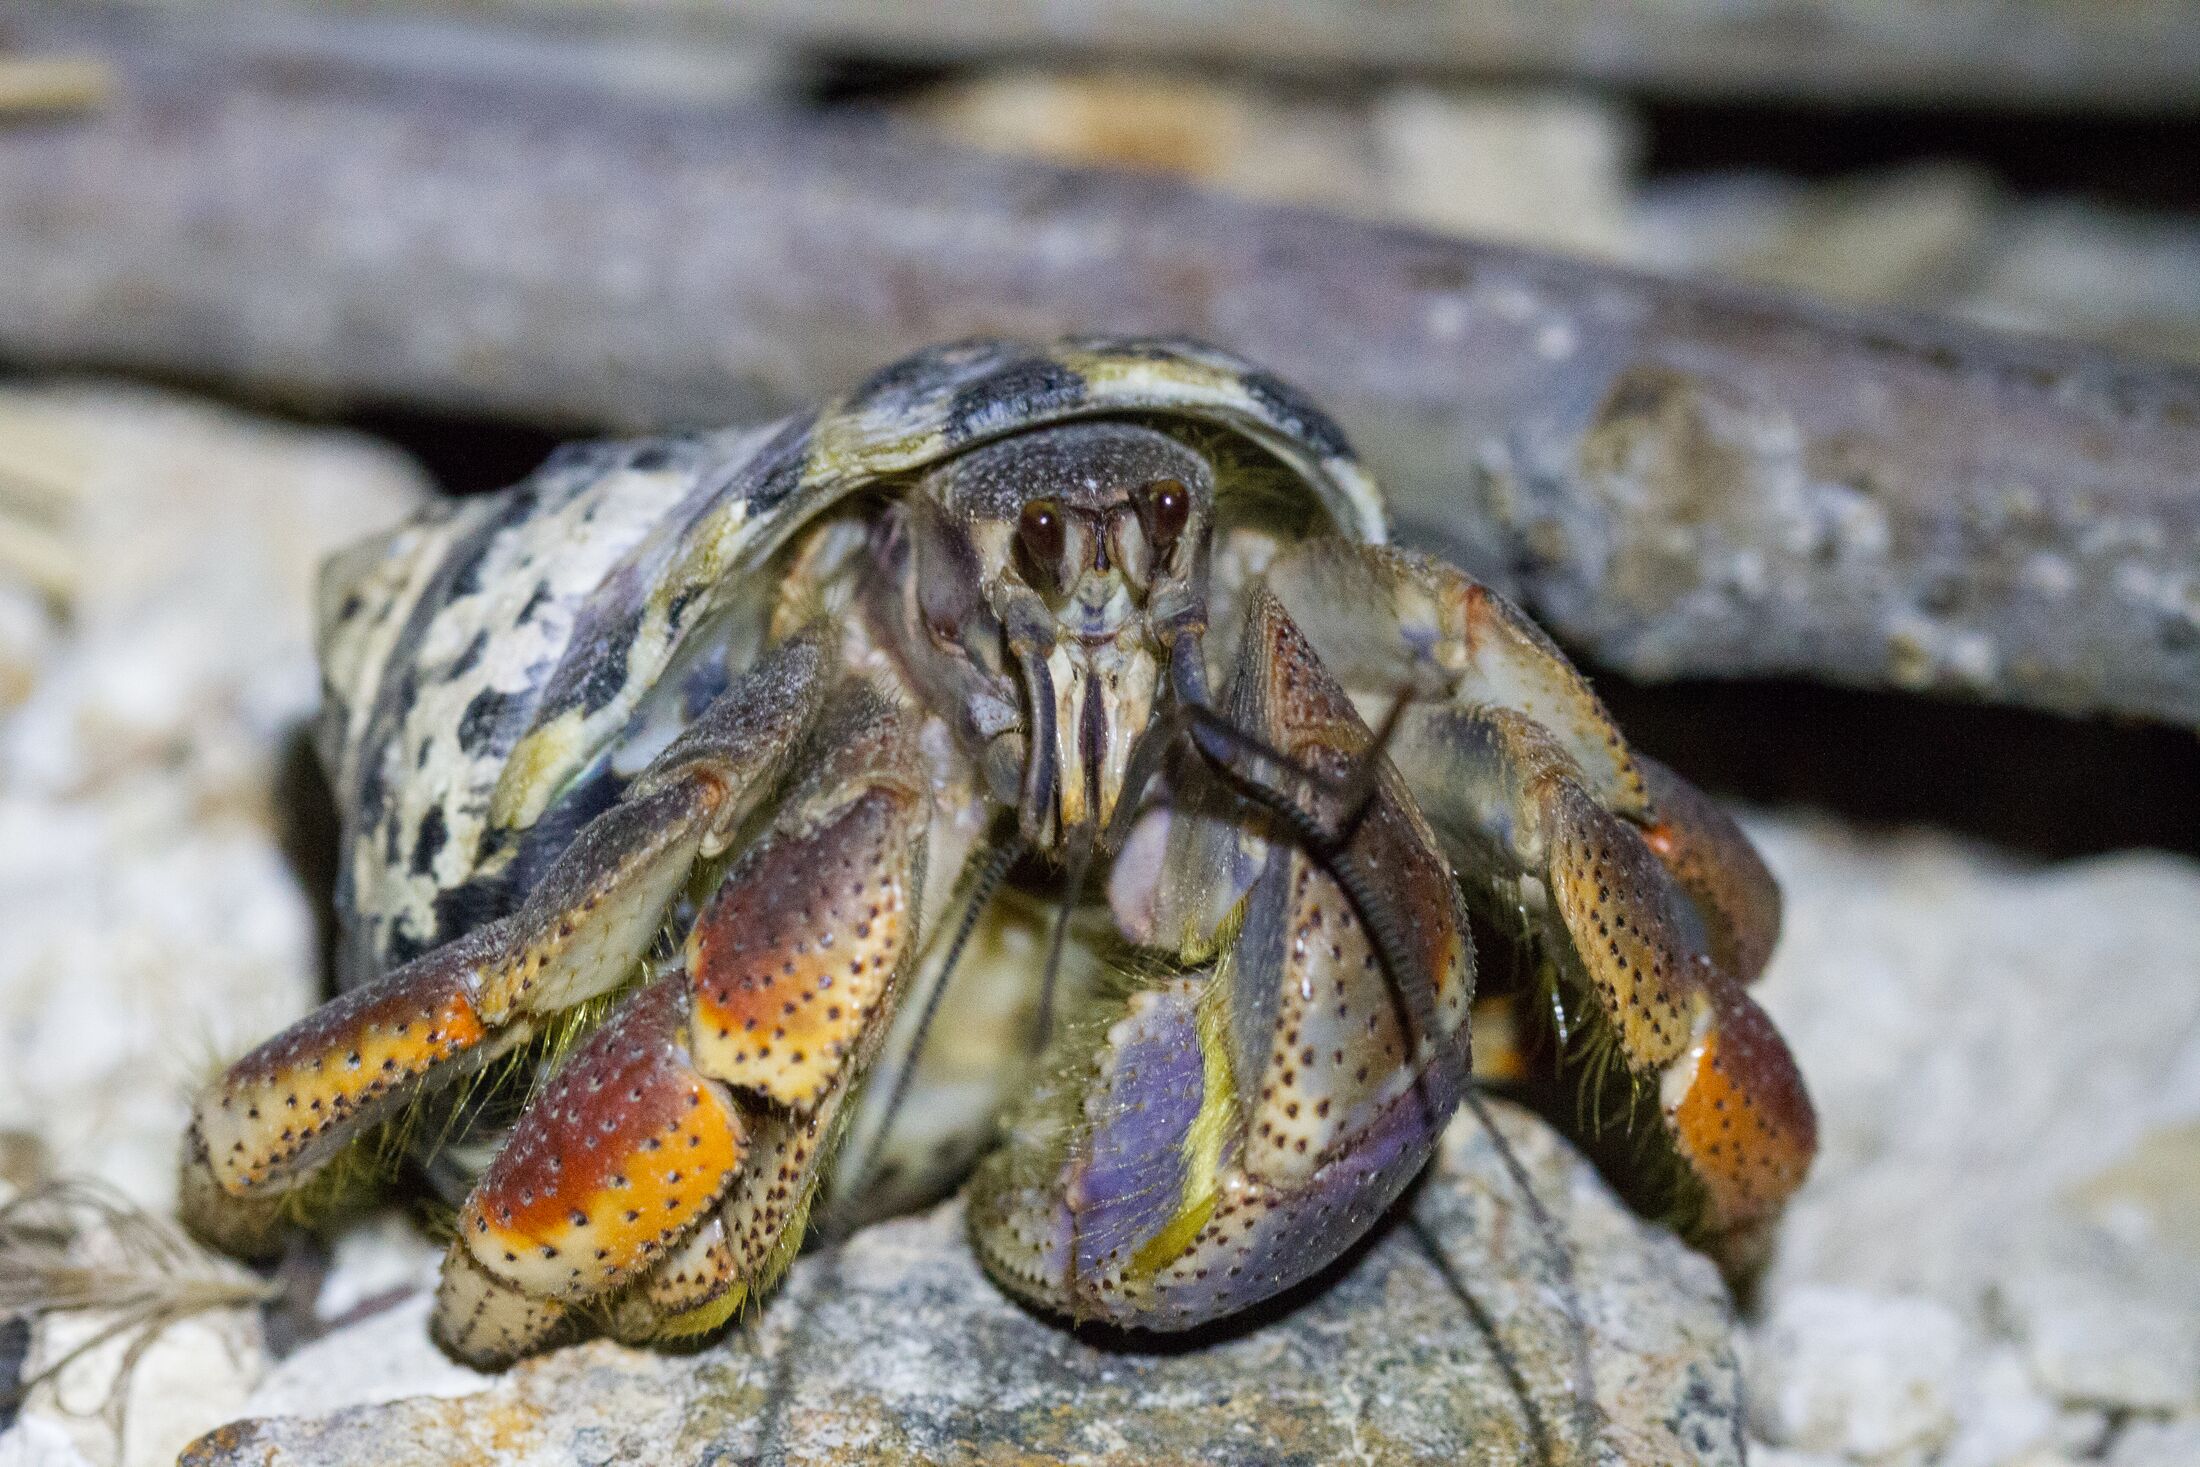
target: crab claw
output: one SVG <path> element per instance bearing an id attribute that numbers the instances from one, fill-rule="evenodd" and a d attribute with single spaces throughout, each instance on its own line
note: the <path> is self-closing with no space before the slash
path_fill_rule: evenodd
<path id="1" fill-rule="evenodd" d="M 1277 827 L 1259 846 L 1233 935 L 1191 934 L 1187 951 L 1215 951 L 1211 961 L 1148 984 L 1070 1024 L 1049 1058 L 1050 1080 L 1009 1119 L 1008 1142 L 981 1166 L 972 1199 L 972 1226 L 979 1253 L 1005 1287 L 1050 1310 L 1132 1326 L 1175 1330 L 1236 1312 L 1320 1270 L 1367 1230 L 1426 1160 L 1464 1085 L 1473 955 L 1451 873 L 1395 775 L 1385 775 L 1342 843 L 1315 853 Z M 1368 756 L 1372 736 L 1272 598 L 1254 608 L 1235 685 L 1235 717 L 1325 787 L 1334 788 Z M 1197 885 L 1225 867 L 1182 864 L 1200 849 L 1201 815 L 1187 811 L 1158 879 L 1165 886 Z M 1294 808 L 1320 822 L 1344 817 L 1335 798 L 1312 793 Z"/>

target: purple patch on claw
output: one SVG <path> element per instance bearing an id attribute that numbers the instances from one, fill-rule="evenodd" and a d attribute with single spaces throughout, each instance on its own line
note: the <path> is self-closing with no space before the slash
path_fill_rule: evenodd
<path id="1" fill-rule="evenodd" d="M 1428 1065 L 1419 1083 L 1381 1108 L 1367 1125 L 1306 1183 L 1288 1191 L 1248 1177 L 1215 1214 L 1190 1250 L 1162 1270 L 1135 1312 L 1116 1311 L 1117 1322 L 1174 1330 L 1228 1315 L 1274 1295 L 1322 1269 L 1366 1233 L 1421 1168 L 1458 1103 L 1460 1070 L 1456 1063 Z"/>
<path id="2" fill-rule="evenodd" d="M 1081 1284 L 1116 1275 L 1143 1243 L 1165 1226 L 1180 1205 L 1185 1176 L 1184 1137 L 1200 1110 L 1204 1093 L 1204 1066 L 1196 1025 L 1197 982 L 1188 980 L 1138 996 L 1113 1029 L 1085 1104 L 1087 1139 L 1071 1169 L 1066 1195 L 1076 1218 L 1075 1265 Z"/>

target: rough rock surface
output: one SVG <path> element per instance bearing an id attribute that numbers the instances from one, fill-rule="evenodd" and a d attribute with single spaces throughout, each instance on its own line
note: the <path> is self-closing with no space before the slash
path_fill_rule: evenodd
<path id="1" fill-rule="evenodd" d="M 478 1395 L 345 1410 L 319 1419 L 248 1420 L 216 1432 L 184 1455 L 188 1467 L 410 1467 L 470 1457 L 527 1467 L 618 1461 L 987 1462 L 1494 1463 L 1574 1459 L 1571 1335 L 1550 1260 L 1486 1136 L 1469 1118 L 1449 1132 L 1440 1166 L 1412 1203 L 1416 1227 L 1393 1227 L 1338 1275 L 1249 1324 L 1189 1343 L 1075 1335 L 1009 1304 L 971 1260 L 959 1205 L 878 1227 L 800 1262 L 787 1288 L 750 1324 L 695 1355 L 648 1354 L 597 1342 L 524 1364 Z M 1593 1333 L 1597 1404 L 1608 1414 L 1599 1460 L 1635 1463 L 1739 1463 L 1738 1389 L 1724 1294 L 1708 1264 L 1629 1214 L 1539 1122 L 1507 1110 L 1502 1123 L 1577 1257 L 1580 1296 Z M 428 1349 L 417 1329 L 379 1335 L 384 1348 L 418 1355 Z M 1441 1248 L 1462 1300 L 1420 1241 L 1423 1231 Z"/>
<path id="2" fill-rule="evenodd" d="M 283 852 L 286 759 L 319 694 L 311 649 L 312 588 L 320 559 L 331 549 L 402 517 L 426 494 L 424 479 L 394 453 L 345 434 L 301 432 L 148 390 L 92 385 L 12 388 L 0 394 L 0 770 L 0 1128 L 33 1135 L 71 1173 L 97 1176 L 147 1205 L 170 1201 L 182 1100 L 207 1066 L 302 1012 L 319 987 L 312 909 Z"/>
<path id="3" fill-rule="evenodd" d="M 1821 1157 L 1789 1211 L 1749 1343 L 1751 1431 L 1762 1441 L 1824 1463 L 2044 1464 L 2150 1451 L 2149 1440 L 2188 1440 L 2200 1411 L 2200 1017 L 2200 866 L 2160 854 L 2130 853 L 2042 869 L 2022 867 L 1943 837 L 1864 838 L 1818 823 L 1760 820 L 1752 826 L 1788 893 L 1788 928 L 1760 993 L 1795 1048 L 1821 1116 Z"/>
<path id="4" fill-rule="evenodd" d="M 82 384 L 0 390 L 0 1154 L 0 1200 L 50 1170 L 98 1180 L 152 1209 L 170 1204 L 186 1096 L 208 1066 L 300 1013 L 318 993 L 318 953 L 310 901 L 283 850 L 291 740 L 318 697 L 309 639 L 316 564 L 329 549 L 398 518 L 421 500 L 425 481 L 395 454 L 350 436 L 286 429 L 168 394 Z M 257 1316 L 227 1309 L 177 1323 L 131 1361 L 128 1337 L 91 1351 L 27 1401 L 21 1423 L 0 1438 L 0 1464 L 85 1461 L 163 1467 L 186 1441 L 239 1412 L 267 1363 Z M 28 1353 L 32 1372 L 104 1329 L 106 1318 L 71 1315 L 42 1323 Z"/>

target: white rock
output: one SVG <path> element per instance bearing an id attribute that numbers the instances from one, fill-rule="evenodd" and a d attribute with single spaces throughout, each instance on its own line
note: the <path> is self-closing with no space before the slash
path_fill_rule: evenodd
<path id="1" fill-rule="evenodd" d="M 2078 1407 L 2190 1409 L 2200 1381 L 2200 1256 L 2192 1217 L 2200 1182 L 2200 904 L 2200 867 L 2183 859 L 2138 853 L 2026 870 L 1950 840 L 1922 836 L 1869 840 L 1801 822 L 1761 820 L 1753 825 L 1789 897 L 1781 949 L 1758 991 L 1796 1050 L 1821 1117 L 1821 1158 L 1788 1214 L 1763 1294 L 1772 1330 L 1795 1293 L 1829 1287 L 1937 1300 L 1976 1338 L 2006 1334 L 2036 1393 L 2060 1411 L 2043 1449 L 2082 1454 L 2060 1435 Z M 1952 1399 L 1956 1446 L 1988 1462 L 2038 1425 L 2030 1402 L 2007 1440 L 1995 1433 L 1990 1400 L 2011 1388 L 1974 1377 Z M 1907 1341 L 1884 1339 L 1892 1370 L 1907 1356 Z"/>
<path id="2" fill-rule="evenodd" d="M 1889 301 L 1908 300 L 1941 286 L 1955 265 L 1985 252 L 2000 203 L 1992 180 L 1975 169 L 1943 163 L 1922 165 L 1839 184 L 1800 186 L 1757 177 L 1696 176 L 1648 187 L 1637 204 L 1633 244 L 1645 261 L 1659 268 L 1700 270 L 1842 298 Z"/>
<path id="3" fill-rule="evenodd" d="M 2002 1293 L 2012 1323 L 2023 1338 L 2034 1378 L 2062 1399 L 2121 1409 L 2168 1411 L 2200 1409 L 2200 1318 L 2177 1295 L 2148 1297 L 2104 1284 L 2098 1275 L 2052 1273 L 2011 1281 Z"/>
<path id="4" fill-rule="evenodd" d="M 0 579 L 0 714 L 4 714 L 26 700 L 37 685 L 57 632 L 43 599 L 27 587 Z"/>
<path id="5" fill-rule="evenodd" d="M 0 1434 L 0 1467 L 91 1467 L 91 1463 L 78 1448 L 73 1438 L 57 1423 L 40 1416 L 27 1416 Z"/>
<path id="6" fill-rule="evenodd" d="M 1998 1342 L 1967 1361 L 1965 1375 L 1954 1400 L 1957 1429 L 1936 1467 L 2001 1467 L 2044 1455 L 2056 1455 L 2064 1443 L 2062 1418 L 2054 1402 L 2036 1386 L 2024 1362 L 2012 1347 Z"/>
<path id="7" fill-rule="evenodd" d="M 319 562 L 329 551 L 392 522 L 418 504 L 426 488 L 418 473 L 390 451 L 349 435 L 284 428 L 174 395 L 114 386 L 21 388 L 0 393 L 0 472 L 43 485 L 42 521 L 60 562 L 46 577 L 70 630 L 56 675 L 0 734 L 0 776 L 10 788 L 79 794 L 103 778 L 148 764 L 183 773 L 233 736 L 270 748 L 314 704 L 316 685 L 310 647 L 312 593 Z"/>
<path id="8" fill-rule="evenodd" d="M 2106 1459 L 2107 1467 L 2191 1467 L 2200 1461 L 2200 1417 L 2175 1421 L 2133 1421 L 2118 1435 Z"/>
<path id="9" fill-rule="evenodd" d="M 171 395 L 136 389 L 78 386 L 0 390 L 0 473 L 35 500 L 38 560 L 7 552 L 25 536 L 23 521 L 0 512 L 0 581 L 18 601 L 29 583 L 59 606 L 63 628 L 38 654 L 34 680 L 20 704 L 0 717 L 0 1124 L 40 1139 L 60 1169 L 102 1177 L 150 1207 L 169 1204 L 184 1099 L 210 1069 L 303 1011 L 319 991 L 312 913 L 278 844 L 277 775 L 287 741 L 315 707 L 310 592 L 325 552 L 402 516 L 426 493 L 421 476 L 390 452 L 344 435 L 286 429 Z M 12 647 L 11 614 L 0 610 L 0 647 Z"/>
<path id="10" fill-rule="evenodd" d="M 2200 304 L 2193 285 L 2200 276 L 2200 233 L 2186 216 L 2145 214 L 2056 199 L 2014 207 L 1995 233 L 1994 247 L 1977 272 L 1967 273 L 1962 294 L 1948 304 L 1967 315 L 2015 329 L 2076 335 L 2187 360 L 2200 354 Z"/>
<path id="11" fill-rule="evenodd" d="M 1776 1446 L 1876 1461 L 1930 1459 L 1955 1435 L 1965 1357 L 1976 1345 L 1955 1313 L 1931 1300 L 1827 1288 L 1802 1288 L 1782 1295 L 1754 1335 L 1748 1389 L 1749 1421 L 1757 1436 Z"/>
<path id="12" fill-rule="evenodd" d="M 323 554 L 407 513 L 426 492 L 421 476 L 391 453 L 347 436 L 282 428 L 170 395 L 126 388 L 34 387 L 0 390 L 0 467 L 11 496 L 0 516 L 0 1124 L 65 1174 L 98 1177 L 149 1208 L 170 1206 L 187 1095 L 212 1067 L 302 1012 L 318 996 L 318 962 L 312 913 L 279 844 L 278 777 L 288 741 L 315 707 L 311 590 Z M 256 1312 L 228 1308 L 185 1317 L 147 1341 L 135 1328 L 85 1354 L 30 1398 L 8 1451 L 46 1453 L 56 1432 L 98 1467 L 173 1462 L 182 1445 L 238 1414 L 266 1366 Z M 41 1321 L 31 1363 L 56 1360 L 106 1326 L 111 1316 L 79 1313 Z M 41 625 L 22 610 L 30 596 L 56 613 Z"/>
<path id="13" fill-rule="evenodd" d="M 1005 66 L 943 83 L 913 96 L 901 109 L 912 121 L 972 147 L 1073 163 L 1166 172 L 1192 177 L 1214 188 L 1265 200 L 1323 205 L 1356 213 L 1387 214 L 1359 111 L 1341 98 L 1287 95 L 1219 75 L 1128 69 L 1071 71 Z"/>
<path id="14" fill-rule="evenodd" d="M 1845 1460 L 1839 1457 L 1797 1451 L 1753 1442 L 1749 1455 L 1749 1461 L 1753 1467 L 1845 1467 Z"/>
<path id="15" fill-rule="evenodd" d="M 235 1416 L 322 1416 L 349 1407 L 419 1397 L 455 1397 L 473 1394 L 490 1386 L 496 1379 L 449 1361 L 430 1341 L 427 1322 L 433 1305 L 432 1291 L 424 1291 L 297 1350 L 274 1368 Z"/>
<path id="16" fill-rule="evenodd" d="M 2110 1439 L 2113 1425 L 2106 1412 L 2090 1408 L 2063 1409 L 2058 1415 L 2052 1445 L 2062 1454 L 2078 1460 L 2094 1460 L 2099 1458 Z"/>
<path id="17" fill-rule="evenodd" d="M 1808 184 L 1760 174 L 1697 174 L 1646 182 L 1634 193 L 1627 223 L 1628 250 L 1635 262 L 1660 271 L 1713 275 L 1849 298 L 1904 304 L 2008 328 L 2077 337 L 2190 361 L 2200 352 L 2200 232 L 2189 219 L 2068 200 L 2034 201 L 2013 197 L 1977 168 L 1931 163 L 1860 178 Z"/>
<path id="18" fill-rule="evenodd" d="M 435 1288 L 445 1250 L 425 1237 L 403 1213 L 391 1207 L 361 1224 L 347 1229 L 335 1240 L 328 1268 L 315 1301 L 314 1315 L 322 1324 L 334 1324 L 350 1316 L 389 1303 L 394 1295 Z"/>
<path id="19" fill-rule="evenodd" d="M 1582 94 L 1406 85 L 1370 95 L 1344 90 L 1281 90 L 1215 74 L 1127 69 L 1080 72 L 996 67 L 927 89 L 899 106 L 905 117 L 971 146 L 1077 163 L 1176 173 L 1249 198 L 1304 204 L 1475 236 L 1611 256 L 1625 244 L 1628 178 L 1635 143 L 1623 109 Z"/>
<path id="20" fill-rule="evenodd" d="M 1411 86 L 1387 91 L 1371 108 L 1370 125 L 1388 196 L 1400 218 L 1446 232 L 1610 257 L 1622 252 L 1634 140 L 1623 110 L 1586 95 Z"/>
<path id="21" fill-rule="evenodd" d="M 100 1307 L 37 1313 L 20 1376 L 31 1385 L 22 1402 L 23 1421 L 44 1421 L 99 1467 L 141 1467 L 172 1462 L 183 1446 L 236 1411 L 267 1366 L 258 1305 L 268 1288 L 240 1265 L 205 1252 L 170 1225 L 82 1187 L 22 1203 L 29 1210 L 13 1218 L 4 1270 L 8 1295 L 52 1303 L 59 1299 L 86 1300 Z"/>
<path id="22" fill-rule="evenodd" d="M 39 1421 L 58 1429 L 87 1461 L 119 1467 L 169 1467 L 189 1442 L 239 1415 L 267 1364 L 256 1310 L 224 1309 L 196 1314 L 171 1325 L 145 1342 L 132 1330 L 91 1348 L 27 1397 L 22 1420 Z M 28 1367 L 34 1372 L 94 1338 L 116 1321 L 104 1312 L 53 1316 L 41 1323 Z"/>
<path id="23" fill-rule="evenodd" d="M 148 1207 L 169 1205 L 185 1097 L 222 1057 L 237 1053 L 308 1007 L 317 990 L 314 927 L 295 878 L 266 834 L 236 825 L 200 830 L 157 808 L 169 791 L 149 787 L 139 809 L 1 797 L 0 862 L 0 1124 L 38 1135 L 59 1167 L 108 1180 Z"/>

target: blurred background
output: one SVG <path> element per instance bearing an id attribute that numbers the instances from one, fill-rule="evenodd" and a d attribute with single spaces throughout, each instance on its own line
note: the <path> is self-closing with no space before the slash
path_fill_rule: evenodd
<path id="1" fill-rule="evenodd" d="M 879 4 L 826 0 L 162 0 L 11 4 L 0 10 L 0 1192 L 66 1168 L 165 1207 L 182 1096 L 206 1069 L 300 1012 L 322 993 L 332 816 L 299 733 L 315 702 L 308 609 L 318 557 L 443 495 L 499 489 L 567 438 L 758 418 L 838 392 L 909 347 L 978 331 L 1187 330 L 1244 350 L 1332 407 L 1397 496 L 1401 532 L 1524 598 L 1586 665 L 1635 741 L 1744 808 L 1790 893 L 1789 931 L 1764 1000 L 1795 1041 L 1825 1120 L 1825 1154 L 1735 1345 L 1751 1380 L 1742 1429 L 1769 1463 L 2200 1463 L 2200 468 L 2200 6 L 2189 0 L 1022 0 Z M 127 1424 L 49 1398 L 0 1416 L 0 1464 L 170 1460 L 180 1442 L 235 1416 L 333 1408 L 292 1351 L 417 1283 L 424 1253 L 394 1225 L 319 1260 L 287 1337 L 240 1309 L 171 1330 L 129 1387 Z M 407 1356 L 379 1396 L 480 1388 Z M 0 1376 L 66 1348 L 0 1323 Z"/>

